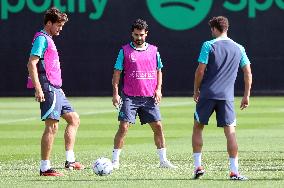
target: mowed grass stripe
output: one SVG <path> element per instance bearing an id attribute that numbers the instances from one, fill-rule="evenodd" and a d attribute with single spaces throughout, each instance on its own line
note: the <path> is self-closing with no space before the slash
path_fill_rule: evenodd
<path id="1" fill-rule="evenodd" d="M 28 108 L 20 109 L 15 106 L 14 108 L 11 108 L 10 104 L 5 107 L 1 107 L 4 108 L 0 111 L 0 115 L 4 117 L 4 118 L 0 120 L 0 125 L 3 124 L 11 124 L 19 122 L 30 121 L 39 120 L 39 117 L 34 117 L 36 116 L 18 119 L 17 117 L 25 116 L 29 116 L 30 113 L 28 113 L 33 111 L 31 110 L 38 111 L 39 111 L 39 107 Z M 118 111 L 111 107 L 107 108 L 104 107 L 103 109 L 98 109 L 94 111 L 88 111 L 86 112 L 84 111 L 80 113 L 78 110 L 78 112 L 80 116 L 84 116 L 101 114 L 110 113 L 115 113 Z M 170 107 L 187 106 L 192 104 L 192 102 L 169 102 L 171 103 L 161 104 L 161 107 Z M 15 111 L 20 111 L 16 113 L 15 112 Z M 21 105 L 25 105 L 27 104 L 23 104 Z M 11 116 L 12 114 L 12 118 Z"/>
<path id="2" fill-rule="evenodd" d="M 141 126 L 138 119 L 135 125 L 130 127 L 121 156 L 121 167 L 119 171 L 114 171 L 112 175 L 105 177 L 101 177 L 94 175 L 91 169 L 92 162 L 99 157 L 103 156 L 111 158 L 113 143 L 113 138 L 118 126 L 117 113 L 111 104 L 111 98 L 107 97 L 95 98 L 89 97 L 87 98 L 70 98 L 72 104 L 81 116 L 81 124 L 78 134 L 75 148 L 76 158 L 87 166 L 86 170 L 78 172 L 63 170 L 63 164 L 65 160 L 64 141 L 63 137 L 65 125 L 64 121 L 60 121 L 59 131 L 55 140 L 52 155 L 52 165 L 57 169 L 63 172 L 65 176 L 60 178 L 40 177 L 38 173 L 40 154 L 40 140 L 44 126 L 39 120 L 38 111 L 38 104 L 30 98 L 0 98 L 0 121 L 10 121 L 34 116 L 35 120 L 30 120 L 0 124 L 0 187 L 85 187 L 228 187 L 282 187 L 284 183 L 284 139 L 283 135 L 284 129 L 284 120 L 282 115 L 284 104 L 284 97 L 251 97 L 251 107 L 241 112 L 238 108 L 241 98 L 237 98 L 235 102 L 238 123 L 237 132 L 239 147 L 240 171 L 251 179 L 246 182 L 234 182 L 228 181 L 228 162 L 226 150 L 226 142 L 222 128 L 216 128 L 216 122 L 214 113 L 204 132 L 204 142 L 203 163 L 207 172 L 202 181 L 191 181 L 193 167 L 191 141 L 192 128 L 195 105 L 190 98 L 164 98 L 161 105 L 161 109 L 166 139 L 168 158 L 180 168 L 178 170 L 158 169 L 158 158 L 153 140 L 153 134 L 149 126 Z M 100 111 L 112 111 L 107 113 L 87 114 Z"/>

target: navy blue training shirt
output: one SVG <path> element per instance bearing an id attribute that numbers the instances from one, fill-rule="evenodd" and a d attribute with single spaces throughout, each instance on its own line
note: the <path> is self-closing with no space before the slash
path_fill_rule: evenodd
<path id="1" fill-rule="evenodd" d="M 212 99 L 223 100 L 227 100 L 234 101 L 234 84 L 236 79 L 239 66 L 242 68 L 246 65 L 250 63 L 245 51 L 244 47 L 227 37 L 219 37 L 209 41 L 204 42 L 197 62 L 201 63 L 206 64 L 206 69 L 200 88 L 200 98 Z"/>

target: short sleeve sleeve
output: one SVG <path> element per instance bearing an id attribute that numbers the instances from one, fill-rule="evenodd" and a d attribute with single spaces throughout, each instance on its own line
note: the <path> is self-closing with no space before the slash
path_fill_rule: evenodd
<path id="1" fill-rule="evenodd" d="M 39 36 L 34 40 L 30 55 L 30 56 L 34 55 L 32 56 L 37 56 L 41 58 L 43 58 L 44 54 L 48 44 L 47 43 L 47 39 L 43 36 Z"/>
<path id="2" fill-rule="evenodd" d="M 114 70 L 115 69 L 122 71 L 123 69 L 123 64 L 124 58 L 123 49 L 120 49 L 116 62 L 114 66 Z"/>
<path id="3" fill-rule="evenodd" d="M 211 46 L 209 42 L 207 41 L 208 42 L 204 42 L 202 46 L 200 54 L 198 60 L 199 63 L 208 64 L 209 53 L 211 49 Z"/>

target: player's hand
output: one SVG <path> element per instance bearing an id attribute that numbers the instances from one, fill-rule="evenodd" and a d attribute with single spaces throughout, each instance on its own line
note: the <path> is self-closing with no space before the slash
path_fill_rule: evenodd
<path id="1" fill-rule="evenodd" d="M 38 102 L 44 102 L 45 100 L 44 94 L 42 90 L 36 90 L 35 93 L 35 100 Z"/>
<path id="2" fill-rule="evenodd" d="M 118 109 L 119 108 L 120 100 L 120 96 L 118 95 L 114 95 L 112 100 L 113 104 L 114 107 Z"/>
<path id="3" fill-rule="evenodd" d="M 155 103 L 158 104 L 160 103 L 162 98 L 162 94 L 160 89 L 159 89 L 155 91 L 155 97 L 154 95 L 155 100 Z"/>
<path id="4" fill-rule="evenodd" d="M 249 105 L 249 97 L 245 97 L 245 95 L 242 99 L 240 107 L 241 111 L 242 110 L 248 107 Z"/>
<path id="5" fill-rule="evenodd" d="M 198 91 L 196 92 L 194 92 L 193 98 L 196 103 L 199 101 L 200 92 Z"/>

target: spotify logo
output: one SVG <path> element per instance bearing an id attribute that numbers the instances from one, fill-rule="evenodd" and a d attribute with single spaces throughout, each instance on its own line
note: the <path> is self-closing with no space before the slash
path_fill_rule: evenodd
<path id="1" fill-rule="evenodd" d="M 213 0 L 147 0 L 147 5 L 152 16 L 162 25 L 167 28 L 175 30 L 184 30 L 192 28 L 199 24 L 202 20 L 206 17 L 210 10 L 213 2 Z"/>
<path id="2" fill-rule="evenodd" d="M 154 19 L 164 27 L 174 30 L 183 30 L 192 29 L 205 19 L 212 8 L 214 0 L 146 0 L 147 7 Z M 9 0 L 0 0 L 0 20 L 8 20 L 10 14 L 16 14 L 25 10 L 25 8 L 35 13 L 42 13 L 52 6 L 54 6 L 64 12 L 71 13 L 87 14 L 89 19 L 94 20 L 100 20 L 107 6 L 106 5 L 111 1 L 107 0 L 90 0 L 88 4 L 86 0 L 35 0 L 19 0 L 15 1 Z M 284 9 L 284 0 L 217 0 L 223 2 L 222 8 L 232 12 L 247 11 L 248 18 L 256 19 L 258 13 L 259 14 L 268 11 L 273 5 L 283 11 Z M 125 6 L 122 3 L 121 6 Z"/>
<path id="3" fill-rule="evenodd" d="M 193 28 L 206 18 L 207 15 L 210 11 L 214 0 L 147 0 L 147 5 L 150 12 L 155 19 L 163 26 L 173 30 L 185 30 Z M 257 12 L 263 12 L 269 10 L 273 4 L 281 10 L 284 11 L 284 0 L 224 0 L 223 4 L 223 8 L 233 12 L 243 11 L 247 9 L 249 18 L 256 18 Z"/>

